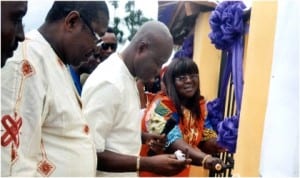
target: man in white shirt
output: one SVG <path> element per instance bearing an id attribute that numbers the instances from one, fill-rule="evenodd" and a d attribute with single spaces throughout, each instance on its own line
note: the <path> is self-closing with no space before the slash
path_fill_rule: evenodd
<path id="1" fill-rule="evenodd" d="M 97 163 L 96 152 L 88 124 L 83 116 L 81 108 L 82 104 L 74 86 L 69 72 L 65 64 L 77 65 L 94 51 L 98 37 L 104 34 L 107 27 L 109 15 L 107 6 L 104 1 L 72 1 L 68 2 L 56 1 L 48 13 L 44 24 L 37 30 L 32 31 L 26 34 L 26 40 L 18 48 L 12 58 L 8 59 L 1 71 L 1 118 L 1 176 L 41 176 L 46 177 L 50 176 L 71 177 L 95 176 Z"/>
<path id="2" fill-rule="evenodd" d="M 144 24 L 136 34 L 127 48 L 120 54 L 114 53 L 97 67 L 87 80 L 83 88 L 82 97 L 84 114 L 90 124 L 93 133 L 97 151 L 98 158 L 97 175 L 100 176 L 128 176 L 126 177 L 136 176 L 139 170 L 156 172 L 162 175 L 173 175 L 181 171 L 191 160 L 182 161 L 174 159 L 174 155 L 161 155 L 149 157 L 139 157 L 141 142 L 141 133 L 140 102 L 136 82 L 136 77 L 148 81 L 155 77 L 159 72 L 162 65 L 168 59 L 172 52 L 173 42 L 171 34 L 165 25 L 156 21 L 152 21 Z"/>

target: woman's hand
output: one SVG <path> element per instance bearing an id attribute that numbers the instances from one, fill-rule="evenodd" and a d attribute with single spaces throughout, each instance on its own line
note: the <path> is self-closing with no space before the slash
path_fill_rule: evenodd
<path id="1" fill-rule="evenodd" d="M 223 152 L 224 152 L 227 150 L 219 145 L 218 144 L 216 140 L 216 138 L 212 138 L 210 139 L 209 139 L 202 144 L 200 149 L 204 152 L 210 154 L 218 153 Z"/>
<path id="2" fill-rule="evenodd" d="M 151 150 L 158 154 L 158 153 L 162 153 L 165 149 L 166 139 L 166 137 L 163 133 L 162 135 L 154 134 L 143 132 L 142 137 L 143 143 L 148 145 Z"/>
<path id="3" fill-rule="evenodd" d="M 212 170 L 218 172 L 219 172 L 223 171 L 226 167 L 225 163 L 219 158 L 214 157 L 210 156 L 206 159 L 205 160 L 203 164 L 203 167 L 206 169 Z"/>

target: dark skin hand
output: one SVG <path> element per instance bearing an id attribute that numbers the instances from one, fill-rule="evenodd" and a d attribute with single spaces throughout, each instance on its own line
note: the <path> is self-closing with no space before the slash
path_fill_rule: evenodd
<path id="1" fill-rule="evenodd" d="M 143 144 L 147 144 L 151 150 L 158 154 L 161 153 L 163 153 L 165 149 L 166 139 L 166 138 L 165 134 L 160 135 L 156 134 L 146 133 L 148 132 L 143 132 L 142 135 L 142 142 Z"/>
<path id="2" fill-rule="evenodd" d="M 214 138 L 212 138 L 208 140 L 201 143 L 201 145 L 199 145 L 199 147 L 202 151 L 206 153 L 211 154 L 223 152 L 227 151 L 226 150 L 226 149 L 218 145 L 216 141 L 218 139 Z"/>
<path id="3" fill-rule="evenodd" d="M 188 156 L 193 160 L 192 163 L 194 165 L 201 166 L 201 165 L 206 169 L 217 171 L 222 171 L 226 166 L 221 159 L 214 157 L 208 157 L 203 166 L 202 163 L 203 159 L 207 154 L 203 152 L 198 148 L 197 147 L 193 147 L 185 142 L 184 140 L 180 139 L 177 140 L 171 144 L 169 149 L 167 151 L 174 152 L 179 149 L 180 150 L 186 150 L 185 153 L 186 151 L 189 155 Z M 221 170 L 217 170 L 216 169 L 216 165 L 219 163 L 222 169 Z"/>
<path id="4" fill-rule="evenodd" d="M 170 176 L 175 175 L 182 171 L 186 166 L 192 162 L 192 160 L 188 159 L 181 161 L 176 159 L 174 154 L 163 154 L 149 157 L 140 157 L 140 171 L 148 171 L 165 176 Z M 137 160 L 137 156 L 131 156 L 117 153 L 110 151 L 106 150 L 98 154 L 97 152 L 98 160 L 97 170 L 107 171 L 114 172 L 134 172 L 138 170 L 136 170 Z"/>
<path id="5" fill-rule="evenodd" d="M 218 172 L 222 172 L 226 167 L 226 166 L 221 159 L 214 157 L 210 157 L 208 158 L 207 158 L 203 166 L 206 169 L 212 170 Z M 220 165 L 221 166 L 219 171 L 218 169 L 217 171 L 217 165 Z"/>
<path id="6" fill-rule="evenodd" d="M 158 155 L 149 157 L 144 157 L 142 158 L 151 159 L 151 164 L 154 166 L 150 166 L 146 169 L 144 170 L 148 171 L 165 176 L 171 176 L 175 175 L 179 173 L 185 169 L 187 165 L 191 163 L 192 161 L 189 157 L 188 159 L 181 161 L 176 159 L 175 155 L 173 154 L 165 155 L 167 154 L 162 154 Z M 143 167 L 141 166 L 142 170 L 146 167 Z M 145 165 L 147 164 L 143 164 L 141 165 Z"/>

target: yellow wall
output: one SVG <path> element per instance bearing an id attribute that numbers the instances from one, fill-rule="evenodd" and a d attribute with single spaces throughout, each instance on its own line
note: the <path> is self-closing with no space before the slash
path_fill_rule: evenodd
<path id="1" fill-rule="evenodd" d="M 244 82 L 244 89 L 241 114 L 238 137 L 237 152 L 235 155 L 235 168 L 233 171 L 233 176 L 259 176 L 259 170 L 261 147 L 262 138 L 268 93 L 269 89 L 269 84 L 273 55 L 273 45 L 275 30 L 275 26 L 277 10 L 277 0 L 271 0 L 265 1 L 254 0 L 252 3 L 251 17 L 250 22 L 250 28 L 247 47 L 247 54 L 245 55 Z"/>
<path id="2" fill-rule="evenodd" d="M 194 37 L 194 54 L 193 59 L 197 64 L 199 68 L 200 80 L 200 86 L 201 94 L 208 100 L 212 100 L 217 97 L 218 88 L 219 74 L 221 58 L 221 51 L 216 49 L 211 43 L 208 35 L 211 30 L 209 24 L 209 17 L 212 12 L 207 12 L 205 13 L 200 13 L 196 21 Z"/>
<path id="3" fill-rule="evenodd" d="M 200 13 L 196 21 L 194 37 L 194 54 L 193 59 L 197 64 L 199 68 L 200 80 L 200 87 L 201 93 L 208 101 L 212 100 L 217 97 L 218 88 L 219 74 L 220 65 L 221 59 L 221 51 L 216 49 L 211 43 L 208 34 L 210 33 L 209 18 L 211 12 L 207 12 L 205 13 Z M 190 176 L 197 176 L 195 177 L 204 176 L 208 176 L 208 171 L 200 167 L 192 166 Z"/>
<path id="4" fill-rule="evenodd" d="M 253 0 L 252 4 L 249 33 L 246 37 L 244 64 L 244 89 L 239 129 L 239 133 L 237 147 L 237 153 L 234 155 L 235 159 L 235 166 L 233 172 L 233 176 L 259 176 L 259 169 L 261 145 L 266 108 L 273 55 L 273 45 L 275 30 L 275 26 L 277 10 L 277 0 Z M 196 21 L 194 43 L 194 55 L 193 59 L 198 65 L 200 72 L 200 87 L 202 95 L 209 101 L 217 97 L 219 74 L 221 55 L 221 51 L 216 49 L 211 43 L 208 34 L 210 33 L 209 20 L 210 12 L 200 13 Z M 193 167 L 190 176 L 207 176 L 208 172 L 199 167 Z"/>

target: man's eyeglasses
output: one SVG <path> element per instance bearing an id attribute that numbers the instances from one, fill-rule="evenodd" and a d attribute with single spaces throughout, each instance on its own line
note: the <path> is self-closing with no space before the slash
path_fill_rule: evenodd
<path id="1" fill-rule="evenodd" d="M 185 75 L 181 75 L 177 77 L 175 77 L 176 80 L 181 82 L 185 82 L 189 79 L 188 78 L 191 80 L 198 80 L 199 76 L 198 74 L 187 74 Z"/>
<path id="2" fill-rule="evenodd" d="M 101 43 L 101 39 L 99 35 L 95 32 L 94 31 L 93 29 L 88 22 L 84 17 L 85 16 L 80 15 L 80 17 L 83 21 L 84 23 L 88 28 L 93 36 L 96 40 L 97 41 L 95 41 L 97 45 L 100 41 Z"/>
<path id="3" fill-rule="evenodd" d="M 115 51 L 117 47 L 117 44 L 115 43 L 104 43 L 103 41 L 101 42 L 96 46 L 100 46 L 103 50 L 107 51 L 105 50 L 108 50 L 110 47 L 112 51 Z"/>

